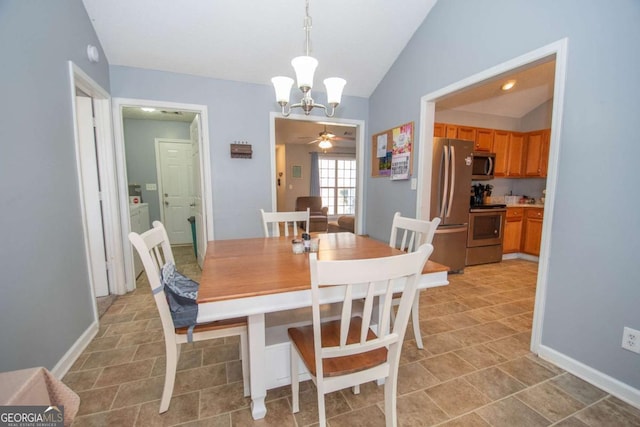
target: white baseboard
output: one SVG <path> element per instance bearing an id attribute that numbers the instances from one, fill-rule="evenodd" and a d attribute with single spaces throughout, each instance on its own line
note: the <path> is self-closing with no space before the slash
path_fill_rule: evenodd
<path id="1" fill-rule="evenodd" d="M 502 260 L 519 259 L 523 259 L 529 261 L 535 262 L 539 262 L 539 257 L 536 256 L 523 253 L 510 253 L 506 254 L 503 254 L 502 259 Z"/>
<path id="2" fill-rule="evenodd" d="M 640 390 L 634 388 L 608 375 L 594 369 L 564 354 L 543 345 L 539 345 L 539 355 L 542 359 L 546 360 L 576 376 L 584 380 L 635 407 L 640 408 Z"/>
<path id="3" fill-rule="evenodd" d="M 51 371 L 55 377 L 60 379 L 63 378 L 80 355 L 89 344 L 98 332 L 99 326 L 98 321 L 94 321 L 70 348 L 63 357 L 62 357 Z"/>

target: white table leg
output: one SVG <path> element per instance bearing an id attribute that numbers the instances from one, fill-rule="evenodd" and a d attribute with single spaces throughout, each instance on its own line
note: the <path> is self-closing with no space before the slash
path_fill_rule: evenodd
<path id="1" fill-rule="evenodd" d="M 266 417 L 266 412 L 265 399 L 266 395 L 265 374 L 265 314 L 256 314 L 248 316 L 248 341 L 249 339 L 251 396 L 252 401 L 251 405 L 252 415 L 253 419 L 257 420 Z"/>

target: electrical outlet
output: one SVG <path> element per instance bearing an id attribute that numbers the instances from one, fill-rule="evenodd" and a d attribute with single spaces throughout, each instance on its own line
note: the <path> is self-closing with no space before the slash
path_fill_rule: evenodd
<path id="1" fill-rule="evenodd" d="M 628 327 L 624 327 L 623 333 L 622 348 L 626 349 L 633 352 L 640 353 L 640 331 L 632 329 Z"/>

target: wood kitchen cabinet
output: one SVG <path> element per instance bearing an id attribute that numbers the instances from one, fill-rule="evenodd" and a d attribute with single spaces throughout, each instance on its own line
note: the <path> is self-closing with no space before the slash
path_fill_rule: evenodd
<path id="1" fill-rule="evenodd" d="M 524 133 L 516 132 L 510 132 L 509 138 L 507 160 L 507 171 L 506 176 L 511 177 L 520 177 L 524 175 L 524 170 L 526 141 Z"/>
<path id="2" fill-rule="evenodd" d="M 451 138 L 455 139 L 458 138 L 458 128 L 456 125 L 446 124 L 445 127 L 445 132 L 446 138 Z"/>
<path id="3" fill-rule="evenodd" d="M 492 146 L 492 150 L 496 155 L 494 169 L 494 176 L 498 177 L 507 175 L 508 155 L 509 139 L 510 131 L 495 130 Z"/>
<path id="4" fill-rule="evenodd" d="M 539 256 L 541 239 L 544 210 L 543 208 L 527 208 L 525 211 L 524 228 L 524 232 L 522 246 L 522 252 L 532 255 Z"/>
<path id="5" fill-rule="evenodd" d="M 520 207 L 508 207 L 507 210 L 504 230 L 503 239 L 503 253 L 513 253 L 520 252 L 524 217 L 524 208 Z"/>
<path id="6" fill-rule="evenodd" d="M 434 123 L 434 137 L 445 137 L 446 133 L 446 125 L 443 123 Z"/>
<path id="7" fill-rule="evenodd" d="M 494 138 L 494 130 L 492 129 L 477 128 L 475 134 L 475 140 L 474 151 L 481 151 L 490 152 L 492 149 Z"/>
<path id="8" fill-rule="evenodd" d="M 528 177 L 546 177 L 549 151 L 549 145 L 550 129 L 545 129 L 527 133 L 526 156 L 524 175 Z"/>
<path id="9" fill-rule="evenodd" d="M 457 139 L 473 141 L 475 147 L 476 137 L 476 129 L 472 127 L 464 126 L 458 126 L 457 135 Z"/>

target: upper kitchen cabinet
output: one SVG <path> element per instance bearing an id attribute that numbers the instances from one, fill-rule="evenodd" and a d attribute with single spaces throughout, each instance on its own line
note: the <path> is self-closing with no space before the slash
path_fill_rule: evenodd
<path id="1" fill-rule="evenodd" d="M 476 136 L 476 129 L 472 127 L 464 126 L 458 126 L 457 135 L 457 139 L 473 141 L 474 141 L 475 144 Z"/>
<path id="2" fill-rule="evenodd" d="M 547 169 L 549 150 L 550 129 L 545 129 L 527 133 L 526 161 L 524 175 L 528 177 L 546 177 L 547 173 Z"/>
<path id="3" fill-rule="evenodd" d="M 494 169 L 494 176 L 499 177 L 507 176 L 508 155 L 509 137 L 511 132 L 499 130 L 495 130 L 493 139 L 492 150 L 496 155 Z"/>
<path id="4" fill-rule="evenodd" d="M 456 125 L 446 124 L 445 125 L 445 134 L 446 138 L 450 138 L 455 139 L 458 137 L 458 128 Z"/>
<path id="5" fill-rule="evenodd" d="M 508 152 L 507 177 L 520 177 L 524 175 L 524 156 L 526 152 L 525 150 L 526 138 L 524 133 L 516 132 L 511 132 L 509 136 Z"/>
<path id="6" fill-rule="evenodd" d="M 494 138 L 494 130 L 492 129 L 477 128 L 475 134 L 475 140 L 474 151 L 481 151 L 490 152 L 492 149 Z"/>
<path id="7" fill-rule="evenodd" d="M 434 137 L 445 137 L 446 135 L 446 125 L 443 123 L 434 123 Z"/>

